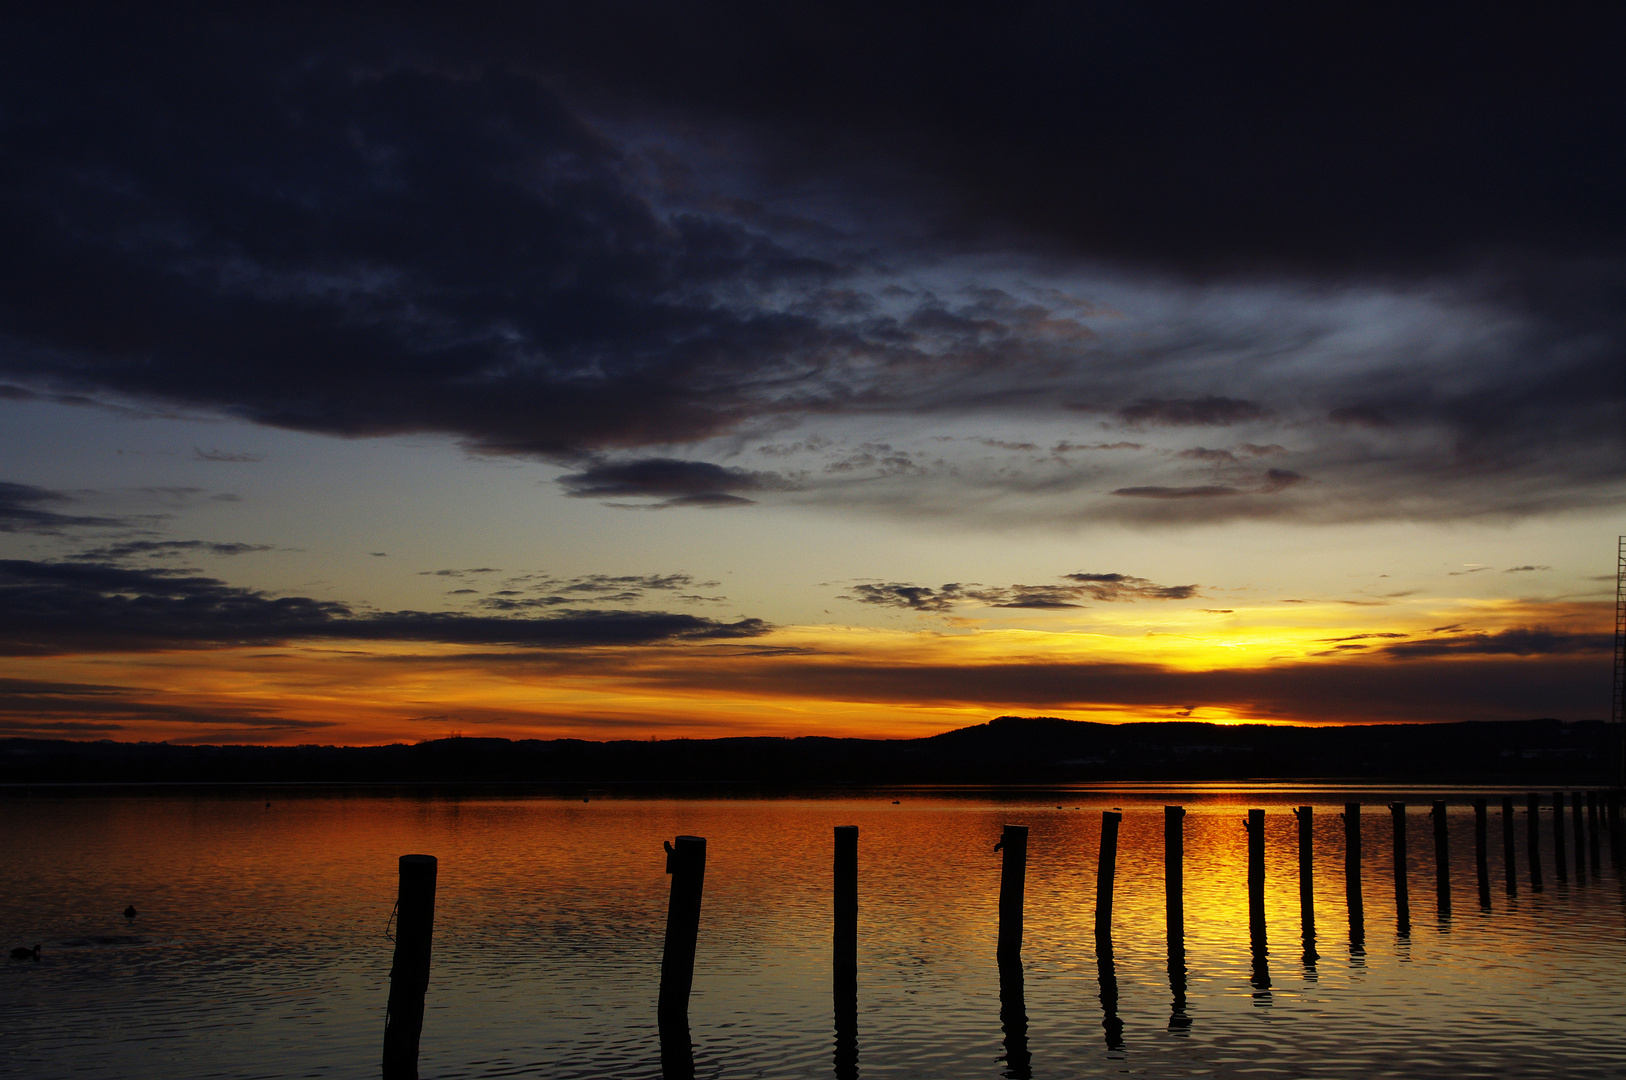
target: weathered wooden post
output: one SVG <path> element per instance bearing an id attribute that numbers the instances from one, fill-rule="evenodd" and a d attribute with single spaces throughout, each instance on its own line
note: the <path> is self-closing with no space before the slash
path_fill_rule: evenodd
<path id="1" fill-rule="evenodd" d="M 1095 932 L 1098 938 L 1111 935 L 1117 837 L 1121 813 L 1115 810 L 1103 811 L 1098 864 L 1095 924 Z"/>
<path id="2" fill-rule="evenodd" d="M 383 1080 L 417 1080 L 419 1047 L 424 1015 L 424 999 L 429 979 L 438 860 L 431 855 L 411 854 L 399 857 L 395 944 L 385 1022 L 382 1068 Z"/>
<path id="3" fill-rule="evenodd" d="M 1166 934 L 1171 947 L 1177 941 L 1183 942 L 1184 923 L 1183 908 L 1183 819 L 1185 812 L 1182 806 L 1165 806 L 1164 846 L 1165 862 Z"/>
<path id="4" fill-rule="evenodd" d="M 1301 931 L 1304 950 L 1303 963 L 1312 966 L 1319 957 L 1314 947 L 1315 939 L 1313 866 L 1313 807 L 1308 805 L 1295 807 L 1294 813 L 1297 820 L 1299 890 L 1301 908 Z"/>
<path id="5" fill-rule="evenodd" d="M 1264 809 L 1249 809 L 1245 825 L 1248 835 L 1248 893 L 1250 936 L 1257 945 L 1262 945 L 1265 935 L 1264 892 L 1265 867 L 1264 856 Z"/>
<path id="6" fill-rule="evenodd" d="M 1501 809 L 1502 821 L 1504 868 L 1506 883 L 1506 890 L 1509 896 L 1517 895 L 1516 862 L 1516 834 L 1514 818 L 1515 813 L 1513 796 L 1503 796 Z"/>
<path id="7" fill-rule="evenodd" d="M 1539 821 L 1540 797 L 1535 793 L 1527 793 L 1527 841 L 1531 884 L 1532 890 L 1538 892 L 1542 891 L 1542 872 L 1540 854 Z"/>
<path id="8" fill-rule="evenodd" d="M 1003 857 L 999 900 L 997 958 L 1002 961 L 1019 959 L 1023 936 L 1023 914 L 1028 826 L 1004 825 L 1001 841 L 994 846 L 996 851 L 1003 849 Z"/>
<path id="9" fill-rule="evenodd" d="M 1553 794 L 1554 809 L 1553 830 L 1555 857 L 1555 874 L 1559 883 L 1565 884 L 1568 880 L 1565 828 L 1565 802 L 1563 792 L 1559 791 Z"/>
<path id="10" fill-rule="evenodd" d="M 662 964 L 658 1006 L 658 1014 L 662 1023 L 671 1024 L 681 1022 L 686 1029 L 687 1009 L 693 978 L 706 857 L 706 839 L 698 836 L 677 836 L 675 843 L 665 843 L 667 855 L 666 868 L 672 879 Z"/>
<path id="11" fill-rule="evenodd" d="M 1587 876 L 1584 819 L 1583 792 L 1573 792 L 1570 801 L 1572 809 L 1572 830 L 1574 841 L 1576 877 L 1578 884 L 1584 884 Z"/>
<path id="12" fill-rule="evenodd" d="M 1488 869 L 1487 800 L 1482 797 L 1474 800 L 1475 816 L 1475 849 L 1476 873 L 1479 901 L 1482 910 L 1489 910 L 1491 903 L 1489 873 Z"/>
<path id="13" fill-rule="evenodd" d="M 1397 915 L 1398 932 L 1403 935 L 1410 932 L 1406 803 L 1397 801 L 1388 804 L 1392 817 L 1393 841 L 1393 869 Z"/>
<path id="14" fill-rule="evenodd" d="M 837 994 L 856 993 L 856 949 L 858 904 L 857 869 L 858 826 L 838 826 L 834 828 L 833 893 L 833 978 Z"/>
<path id="15" fill-rule="evenodd" d="M 1354 945 L 1364 944 L 1364 908 L 1361 889 L 1361 867 L 1360 802 L 1346 803 L 1343 815 L 1345 838 L 1345 867 L 1346 897 L 1349 914 L 1351 941 Z"/>
<path id="16" fill-rule="evenodd" d="M 1449 843 L 1447 823 L 1447 803 L 1442 800 L 1433 800 L 1431 812 L 1434 833 L 1437 893 L 1437 909 L 1440 915 L 1449 915 L 1451 910 L 1449 866 Z"/>

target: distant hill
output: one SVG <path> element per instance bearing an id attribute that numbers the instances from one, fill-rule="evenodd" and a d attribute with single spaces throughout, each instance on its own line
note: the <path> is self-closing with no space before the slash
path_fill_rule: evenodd
<path id="1" fill-rule="evenodd" d="M 1607 783 L 1619 752 L 1618 733 L 1600 721 L 1565 723 L 1554 720 L 1328 727 L 1157 722 L 1110 725 L 1043 717 L 1008 717 L 926 738 L 889 740 L 823 737 L 688 739 L 649 741 L 521 740 L 457 738 L 377 747 L 188 745 L 0 739 L 0 784 L 83 783 L 457 783 L 508 782 L 611 784 L 743 783 L 777 788 L 842 784 L 1054 784 L 1117 780 L 1249 780 L 1300 779 L 1504 783 L 1597 786 Z"/>

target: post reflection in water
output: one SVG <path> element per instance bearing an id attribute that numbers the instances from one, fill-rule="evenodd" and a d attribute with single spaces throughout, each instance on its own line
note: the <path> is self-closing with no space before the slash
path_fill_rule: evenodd
<path id="1" fill-rule="evenodd" d="M 1108 1051 L 1120 1051 L 1124 1049 L 1123 1024 L 1118 1015 L 1118 991 L 1111 935 L 1096 935 L 1096 949 L 1101 1003 L 1103 1014 L 1102 1026 Z"/>
<path id="2" fill-rule="evenodd" d="M 694 1080 L 695 1070 L 691 1037 L 686 1017 L 661 1016 L 659 1023 L 659 1031 L 662 1073 L 663 1080 Z"/>
<path id="3" fill-rule="evenodd" d="M 999 960 L 1000 1015 L 1005 1053 L 1003 1058 L 1006 1068 L 1001 1075 L 1009 1080 L 1031 1080 L 1031 1055 L 1028 1049 L 1027 1028 L 1022 966 L 1019 958 L 1006 957 Z M 856 1061 L 850 1076 L 857 1077 Z"/>
<path id="4" fill-rule="evenodd" d="M 835 991 L 835 1029 L 834 1072 L 838 1080 L 855 1080 L 859 1076 L 857 1040 L 857 1003 L 856 986 L 843 987 L 838 985 Z M 1018 969 L 1018 980 L 1020 983 L 1020 973 Z M 1020 997 L 1020 985 L 1017 992 Z"/>
<path id="5" fill-rule="evenodd" d="M 1187 973 L 1183 940 L 1171 938 L 1168 950 L 1168 973 L 1171 995 L 1171 1013 L 1167 1029 L 1173 1034 L 1184 1036 L 1188 1034 L 1193 1022 L 1186 1011 L 1187 1003 Z"/>

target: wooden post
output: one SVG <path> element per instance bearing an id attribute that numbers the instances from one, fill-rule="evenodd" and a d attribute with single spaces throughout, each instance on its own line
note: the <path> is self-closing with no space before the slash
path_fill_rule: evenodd
<path id="1" fill-rule="evenodd" d="M 386 1015 L 382 1065 L 383 1080 L 417 1080 L 419 1047 L 424 1015 L 424 999 L 429 979 L 438 860 L 430 855 L 414 854 L 400 856 L 394 954 Z"/>
<path id="2" fill-rule="evenodd" d="M 1488 865 L 1487 808 L 1487 800 L 1483 797 L 1475 799 L 1475 846 L 1476 876 L 1480 907 L 1484 910 L 1490 910 L 1491 900 Z"/>
<path id="3" fill-rule="evenodd" d="M 1516 863 L 1516 844 L 1514 816 L 1514 800 L 1512 796 L 1503 796 L 1501 809 L 1502 817 L 1504 868 L 1506 883 L 1506 890 L 1509 896 L 1515 896 L 1517 892 Z"/>
<path id="4" fill-rule="evenodd" d="M 658 1014 L 662 1022 L 671 1025 L 681 1021 L 686 1030 L 687 1008 L 692 985 L 706 857 L 706 839 L 698 836 L 677 836 L 675 843 L 666 843 L 667 859 L 666 868 L 672 879 L 662 964 L 658 1006 Z"/>
<path id="5" fill-rule="evenodd" d="M 1177 941 L 1183 946 L 1184 919 L 1183 914 L 1183 819 L 1185 812 L 1181 806 L 1165 806 L 1164 850 L 1165 860 L 1166 933 L 1171 949 Z"/>
<path id="6" fill-rule="evenodd" d="M 1568 874 L 1565 829 L 1565 802 L 1563 792 L 1559 791 L 1553 794 L 1554 807 L 1553 832 L 1555 856 L 1555 874 L 1559 883 L 1563 884 L 1568 882 Z"/>
<path id="7" fill-rule="evenodd" d="M 837 995 L 856 993 L 856 945 L 858 900 L 857 887 L 858 826 L 838 826 L 834 828 L 833 893 L 833 978 Z"/>
<path id="8" fill-rule="evenodd" d="M 1344 813 L 1346 898 L 1348 908 L 1352 945 L 1364 944 L 1364 910 L 1361 888 L 1361 865 L 1360 802 L 1345 803 Z"/>
<path id="9" fill-rule="evenodd" d="M 1257 947 L 1263 944 L 1265 935 L 1264 892 L 1265 866 L 1264 857 L 1264 809 L 1249 809 L 1245 825 L 1248 835 L 1248 894 L 1250 935 Z"/>
<path id="10" fill-rule="evenodd" d="M 1584 884 L 1587 877 L 1584 821 L 1583 792 L 1574 792 L 1571 796 L 1572 818 L 1572 831 L 1574 840 L 1576 880 L 1578 884 Z"/>
<path id="11" fill-rule="evenodd" d="M 1540 798 L 1537 793 L 1527 793 L 1527 838 L 1530 876 L 1532 890 L 1538 892 L 1542 890 L 1542 879 L 1540 855 L 1539 822 Z"/>
<path id="12" fill-rule="evenodd" d="M 1314 946 L 1315 939 L 1313 865 L 1313 806 L 1303 805 L 1294 810 L 1297 823 L 1299 888 L 1301 908 L 1301 931 L 1304 950 L 1303 963 L 1311 966 L 1319 958 Z"/>
<path id="13" fill-rule="evenodd" d="M 1122 814 L 1114 810 L 1103 811 L 1098 866 L 1095 921 L 1095 932 L 1098 938 L 1111 936 L 1113 899 L 1118 828 Z"/>
<path id="14" fill-rule="evenodd" d="M 1437 908 L 1440 915 L 1449 915 L 1451 909 L 1449 867 L 1449 843 L 1447 823 L 1447 803 L 1442 800 L 1434 800 L 1432 806 L 1433 827 L 1434 833 L 1437 894 Z"/>
<path id="15" fill-rule="evenodd" d="M 1393 869 L 1397 915 L 1398 932 L 1403 935 L 1410 932 L 1406 803 L 1397 801 L 1389 804 L 1392 817 L 1393 839 Z"/>
<path id="16" fill-rule="evenodd" d="M 995 851 L 1004 849 L 999 897 L 997 958 L 1003 961 L 1014 961 L 1020 958 L 1023 935 L 1023 913 L 1028 826 L 1004 825 L 1001 841 L 995 845 Z"/>

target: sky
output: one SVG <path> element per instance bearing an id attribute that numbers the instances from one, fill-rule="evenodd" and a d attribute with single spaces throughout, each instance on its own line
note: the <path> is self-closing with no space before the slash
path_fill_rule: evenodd
<path id="1" fill-rule="evenodd" d="M 1626 94 L 1621 12 L 1362 5 L 606 3 L 588 5 L 171 6 L 7 5 L 0 34 L 0 736 L 210 742 L 375 744 L 455 735 L 587 739 L 755 735 L 922 736 L 1006 715 L 1311 723 L 1608 717 L 1618 534 L 1626 533 Z"/>

